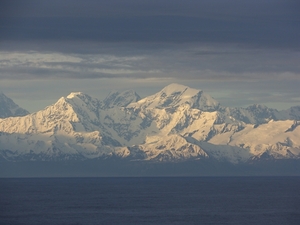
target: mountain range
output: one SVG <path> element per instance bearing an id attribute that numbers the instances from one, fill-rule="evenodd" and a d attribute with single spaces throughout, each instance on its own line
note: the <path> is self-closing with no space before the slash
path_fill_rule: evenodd
<path id="1" fill-rule="evenodd" d="M 201 90 L 195 89 L 179 84 L 170 84 L 157 93 L 141 99 L 137 93 L 131 90 L 123 92 L 112 92 L 102 101 L 80 92 L 74 92 L 65 97 L 61 97 L 57 102 L 40 111 L 29 114 L 26 110 L 19 108 L 13 101 L 2 94 L 0 98 L 1 109 L 0 114 L 0 168 L 4 177 L 20 169 L 19 165 L 35 165 L 31 171 L 38 171 L 41 165 L 54 165 L 58 169 L 61 165 L 72 164 L 68 174 L 75 175 L 200 175 L 211 174 L 215 175 L 276 174 L 300 174 L 300 106 L 294 106 L 287 110 L 280 111 L 256 104 L 245 108 L 233 108 L 221 106 L 219 102 Z M 48 176 L 55 170 L 50 166 Z M 88 173 L 82 172 L 88 167 L 90 168 Z M 56 175 L 64 174 L 57 170 Z"/>

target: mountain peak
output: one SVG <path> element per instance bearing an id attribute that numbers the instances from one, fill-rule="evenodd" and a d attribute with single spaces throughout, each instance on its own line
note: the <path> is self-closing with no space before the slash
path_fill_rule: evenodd
<path id="1" fill-rule="evenodd" d="M 66 97 L 69 99 L 71 99 L 75 97 L 79 97 L 85 95 L 84 93 L 80 92 L 72 92 Z"/>
<path id="2" fill-rule="evenodd" d="M 167 93 L 171 93 L 180 91 L 184 91 L 188 89 L 197 92 L 202 91 L 200 90 L 194 89 L 187 86 L 176 83 L 171 83 L 173 84 L 170 84 L 163 88 L 162 91 L 166 92 Z"/>
<path id="3" fill-rule="evenodd" d="M 191 108 L 195 108 L 200 109 L 206 111 L 213 111 L 217 109 L 219 105 L 217 101 L 210 96 L 202 92 L 202 90 L 191 88 L 190 87 L 174 83 L 167 86 L 157 93 L 141 100 L 136 103 L 131 104 L 127 107 L 135 108 L 140 107 L 144 108 L 148 107 L 153 108 L 163 108 L 176 107 L 180 105 L 186 104 L 190 105 Z"/>
<path id="4" fill-rule="evenodd" d="M 97 105 L 99 101 L 100 100 L 95 99 L 88 95 L 84 93 L 80 92 L 73 92 L 69 94 L 66 98 L 68 102 L 73 102 L 73 104 L 77 104 L 81 105 L 84 101 L 84 104 L 90 105 L 91 104 L 95 104 Z"/>

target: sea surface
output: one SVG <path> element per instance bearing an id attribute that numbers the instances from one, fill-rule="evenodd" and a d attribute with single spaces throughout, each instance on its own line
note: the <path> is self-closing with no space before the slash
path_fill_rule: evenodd
<path id="1" fill-rule="evenodd" d="M 20 224 L 33 225 L 37 224 L 46 225 L 57 225 L 120 224 L 124 225 L 131 224 L 162 224 L 166 225 L 173 224 L 234 224 L 241 225 L 252 224 L 275 225 L 300 224 L 300 177 L 161 177 L 146 178 L 6 178 L 0 179 L 0 225 Z"/>

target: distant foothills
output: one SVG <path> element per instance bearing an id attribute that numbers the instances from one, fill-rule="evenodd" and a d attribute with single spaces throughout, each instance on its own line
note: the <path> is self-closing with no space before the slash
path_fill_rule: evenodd
<path id="1" fill-rule="evenodd" d="M 0 177 L 33 176 L 202 176 L 211 175 L 215 176 L 230 175 L 300 175 L 300 106 L 294 106 L 287 110 L 280 111 L 257 104 L 244 108 L 233 108 L 221 106 L 218 101 L 202 91 L 178 84 L 170 84 L 157 93 L 141 99 L 135 91 L 112 92 L 102 101 L 80 92 L 70 93 L 67 97 L 62 97 L 55 103 L 38 112 L 31 113 L 15 104 L 12 100 L 0 93 Z"/>

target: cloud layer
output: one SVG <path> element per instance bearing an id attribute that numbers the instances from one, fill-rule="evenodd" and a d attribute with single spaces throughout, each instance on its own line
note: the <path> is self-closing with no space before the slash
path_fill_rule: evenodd
<path id="1" fill-rule="evenodd" d="M 300 4 L 296 1 L 275 0 L 271 2 L 266 0 L 242 1 L 237 0 L 195 1 L 166 0 L 154 1 L 124 0 L 76 1 L 66 0 L 62 1 L 30 0 L 3 0 L 0 4 L 0 90 L 22 103 L 29 105 L 33 110 L 40 107 L 29 103 L 30 99 L 52 101 L 74 89 L 86 92 L 98 97 L 112 89 L 129 88 L 137 90 L 143 96 L 153 93 L 171 82 L 177 82 L 205 90 L 225 104 L 239 106 L 255 103 L 262 103 L 281 108 L 292 105 L 299 105 L 300 67 L 300 28 Z"/>
<path id="2" fill-rule="evenodd" d="M 123 1 L 119 0 L 105 1 L 73 1 L 67 0 L 63 1 L 29 0 L 22 1 L 18 0 L 5 0 L 1 2 L 0 13 L 1 40 L 80 40 L 118 42 L 122 41 L 129 42 L 198 42 L 235 43 L 264 46 L 292 48 L 299 48 L 298 40 L 300 33 L 298 26 L 300 19 L 299 11 L 300 5 L 297 1 L 285 1 L 281 0 L 269 1 L 256 0 L 249 2 L 236 0 L 196 1 L 192 0 L 182 1 L 178 0 L 172 1 L 152 1 L 148 0 L 144 1 L 131 0 Z"/>
<path id="3" fill-rule="evenodd" d="M 216 81 L 240 81 L 273 80 L 292 80 L 299 81 L 300 77 L 299 53 L 295 51 L 264 49 L 256 49 L 242 48 L 234 46 L 218 46 L 197 44 L 160 46 L 155 49 L 151 48 L 151 46 L 143 45 L 143 50 L 140 50 L 141 45 L 126 47 L 126 43 L 121 49 L 117 47 L 109 46 L 109 44 L 100 44 L 102 48 L 103 53 L 86 54 L 75 53 L 40 51 L 1 51 L 0 58 L 0 79 L 6 79 L 11 80 L 18 79 L 88 79 L 111 78 L 133 78 L 137 79 L 156 78 L 169 78 L 193 80 L 194 79 Z M 87 48 L 91 47 L 87 44 Z"/>

